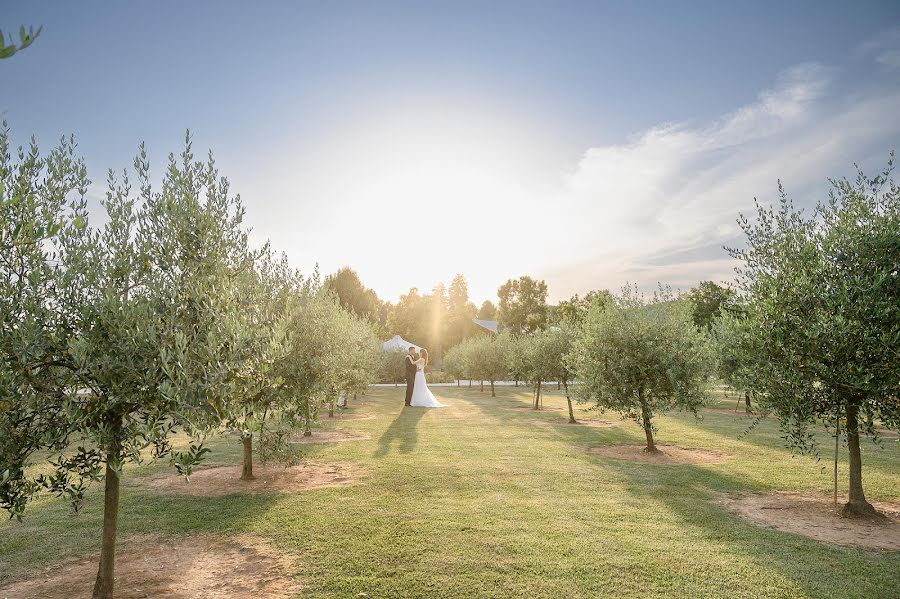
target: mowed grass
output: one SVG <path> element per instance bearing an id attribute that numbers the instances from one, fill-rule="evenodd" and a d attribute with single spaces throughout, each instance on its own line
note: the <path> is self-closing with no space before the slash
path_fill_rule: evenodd
<path id="1" fill-rule="evenodd" d="M 669 466 L 618 461 L 586 453 L 594 445 L 642 442 L 642 430 L 627 420 L 610 429 L 548 424 L 564 416 L 563 411 L 529 411 L 530 391 L 524 388 L 497 388 L 497 399 L 474 388 L 435 387 L 437 397 L 452 406 L 442 410 L 402 409 L 402 388 L 373 389 L 350 409 L 376 418 L 322 424 L 371 434 L 370 440 L 307 446 L 310 459 L 352 463 L 364 472 L 356 485 L 292 493 L 205 498 L 144 491 L 137 479 L 166 470 L 163 464 L 129 468 L 122 495 L 120 538 L 140 533 L 179 535 L 196 532 L 259 534 L 298 558 L 296 576 L 311 597 L 531 597 L 900 597 L 900 552 L 879 552 L 837 547 L 745 523 L 715 503 L 718 493 L 776 490 L 830 493 L 829 439 L 823 435 L 823 462 L 793 456 L 783 447 L 775 421 L 768 419 L 743 441 L 736 439 L 752 420 L 719 393 L 701 421 L 680 413 L 658 418 L 658 442 L 719 449 L 732 455 L 725 463 L 700 466 Z M 90 556 L 98 550 L 101 521 L 101 485 L 95 485 L 81 513 L 74 516 L 65 501 L 49 498 L 35 502 L 24 523 L 8 522 L 0 525 L 0 582 L 40 575 L 42 568 L 64 559 Z M 863 449 L 865 487 L 870 500 L 900 501 L 900 448 L 894 438 L 878 446 L 867 440 Z M 208 464 L 238 464 L 241 445 L 232 437 L 214 440 Z M 546 408 L 563 408 L 565 400 L 555 391 L 545 392 Z M 598 414 L 579 407 L 578 415 L 618 419 L 614 414 Z M 841 473 L 845 489 L 846 452 L 842 449 Z"/>

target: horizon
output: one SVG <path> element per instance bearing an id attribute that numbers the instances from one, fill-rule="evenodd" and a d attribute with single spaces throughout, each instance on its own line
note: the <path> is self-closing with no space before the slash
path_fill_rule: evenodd
<path id="1" fill-rule="evenodd" d="M 44 26 L 38 41 L 3 65 L 8 93 L 1 109 L 18 144 L 35 134 L 44 152 L 61 136 L 74 133 L 94 184 L 88 193 L 96 223 L 106 170 L 127 168 L 140 142 L 147 141 L 153 175 L 160 178 L 166 154 L 179 151 L 185 128 L 192 130 L 196 156 L 211 148 L 222 173 L 243 200 L 255 245 L 267 240 L 307 274 L 319 263 L 323 276 L 349 265 L 381 299 L 393 302 L 413 286 L 426 293 L 458 272 L 467 278 L 471 302 L 495 301 L 501 283 L 525 274 L 548 282 L 550 304 L 593 289 L 617 291 L 628 282 L 649 290 L 661 282 L 684 292 L 703 280 L 730 281 L 734 265 L 721 246 L 739 244 L 738 213 L 752 214 L 754 197 L 766 205 L 776 200 L 779 178 L 797 205 L 807 207 L 826 198 L 829 177 L 854 176 L 854 162 L 870 173 L 881 169 L 900 140 L 900 26 L 900 4 L 868 1 L 866 10 L 834 3 L 758 4 L 746 7 L 699 4 L 692 11 L 660 2 L 637 7 L 575 2 L 551 8 L 535 3 L 459 4 L 424 7 L 400 2 L 378 7 L 353 2 L 337 7 L 274 3 L 261 9 L 234 3 L 159 3 L 151 7 L 12 4 L 0 26 L 6 33 L 22 25 Z"/>

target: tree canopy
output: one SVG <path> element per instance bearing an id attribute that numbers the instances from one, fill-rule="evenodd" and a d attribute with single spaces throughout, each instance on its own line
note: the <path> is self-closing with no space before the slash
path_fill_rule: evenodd
<path id="1" fill-rule="evenodd" d="M 900 360 L 896 359 L 900 341 L 900 277 L 896 266 L 900 263 L 900 190 L 892 178 L 893 156 L 885 170 L 871 179 L 860 170 L 854 183 L 846 179 L 834 180 L 829 196 L 809 217 L 795 208 L 779 183 L 780 205 L 776 208 L 758 207 L 755 221 L 742 217 L 739 221 L 747 237 L 747 248 L 730 251 L 740 262 L 738 282 L 747 302 L 747 333 L 753 359 L 749 380 L 761 403 L 779 417 L 789 445 L 802 451 L 816 451 L 812 427 L 816 421 L 833 422 L 839 414 L 849 451 L 850 486 L 846 514 L 874 515 L 874 510 L 863 493 L 859 434 L 876 435 L 875 420 L 894 430 L 900 430 Z"/>
<path id="2" fill-rule="evenodd" d="M 602 408 L 615 410 L 637 422 L 644 430 L 647 444 L 646 451 L 657 452 L 653 436 L 653 416 L 676 407 L 695 413 L 706 398 L 705 383 L 710 358 L 705 337 L 694 325 L 690 303 L 675 300 L 670 291 L 661 289 L 648 302 L 634 289 L 626 287 L 615 303 L 605 307 L 593 306 L 584 320 L 582 332 L 574 342 L 567 362 L 581 384 L 578 389 L 580 396 Z"/>
<path id="3" fill-rule="evenodd" d="M 510 279 L 498 289 L 499 306 L 498 311 L 498 319 L 501 327 L 515 335 L 532 333 L 546 327 L 548 318 L 547 295 L 548 291 L 546 282 L 536 280 L 528 276 L 523 276 L 518 279 Z"/>

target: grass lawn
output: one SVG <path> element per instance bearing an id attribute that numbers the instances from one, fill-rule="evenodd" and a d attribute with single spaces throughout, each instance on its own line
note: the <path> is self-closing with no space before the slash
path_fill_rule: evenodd
<path id="1" fill-rule="evenodd" d="M 792 455 L 782 446 L 776 422 L 768 420 L 743 442 L 736 439 L 751 420 L 732 408 L 735 400 L 721 398 L 697 420 L 681 413 L 658 418 L 658 442 L 721 450 L 732 457 L 723 463 L 699 466 L 634 463 L 588 454 L 586 448 L 606 444 L 642 442 L 643 432 L 630 421 L 605 429 L 548 424 L 565 413 L 528 411 L 529 389 L 497 387 L 497 399 L 474 388 L 436 387 L 435 394 L 451 407 L 442 410 L 402 409 L 403 388 L 379 388 L 351 407 L 376 418 L 342 421 L 336 427 L 370 434 L 367 440 L 304 446 L 313 459 L 353 464 L 363 473 L 355 485 L 289 493 L 205 498 L 162 493 L 140 488 L 138 478 L 164 472 L 163 464 L 128 469 L 122 493 L 120 539 L 140 533 L 179 535 L 197 532 L 224 534 L 252 533 L 269 539 L 276 547 L 297 557 L 297 577 L 310 597 L 512 597 L 900 597 L 900 554 L 838 547 L 746 523 L 715 503 L 718 492 L 785 490 L 827 495 L 831 489 L 828 439 L 823 436 L 823 463 Z M 0 523 L 0 583 L 36 575 L 45 566 L 61 560 L 89 556 L 99 550 L 103 485 L 95 484 L 81 513 L 73 516 L 67 502 L 50 498 L 35 501 L 24 522 Z M 900 445 L 887 438 L 881 448 L 866 440 L 863 450 L 865 489 L 870 500 L 900 502 Z M 239 464 L 241 448 L 236 439 L 223 437 L 213 443 L 209 464 Z M 558 393 L 547 391 L 544 406 L 560 409 L 566 404 Z M 579 408 L 580 416 L 601 417 Z"/>

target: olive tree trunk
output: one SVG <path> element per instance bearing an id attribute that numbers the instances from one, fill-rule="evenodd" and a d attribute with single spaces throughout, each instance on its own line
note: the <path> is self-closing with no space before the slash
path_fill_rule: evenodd
<path id="1" fill-rule="evenodd" d="M 484 382 L 482 379 L 480 382 L 480 392 L 484 392 Z"/>
<path id="2" fill-rule="evenodd" d="M 254 480 L 252 453 L 253 449 L 252 440 L 252 434 L 249 434 L 241 438 L 243 449 L 243 460 L 242 473 L 240 479 L 245 481 Z"/>
<path id="3" fill-rule="evenodd" d="M 493 380 L 490 381 L 491 393 L 491 397 L 496 397 L 494 382 Z"/>
<path id="4" fill-rule="evenodd" d="M 569 423 L 572 424 L 578 423 L 574 415 L 573 405 L 570 396 L 567 381 L 563 381 L 563 385 L 565 394 L 567 400 L 569 416 Z"/>
<path id="5" fill-rule="evenodd" d="M 120 459 L 119 440 L 115 439 L 106 456 L 104 502 L 103 533 L 99 567 L 92 595 L 93 599 L 112 599 L 113 595 L 114 579 L 115 551 L 120 489 L 120 476 L 110 463 L 118 464 Z M 116 435 L 121 427 L 121 417 L 112 428 Z"/>
<path id="6" fill-rule="evenodd" d="M 876 510 L 865 498 L 862 482 L 862 465 L 859 438 L 858 421 L 858 405 L 849 399 L 845 404 L 846 426 L 846 431 L 849 459 L 849 500 L 842 510 L 845 515 L 856 516 L 872 516 L 877 514 Z"/>
<path id="7" fill-rule="evenodd" d="M 652 430 L 651 418 L 652 418 L 650 409 L 644 397 L 644 390 L 642 386 L 638 390 L 638 397 L 641 408 L 642 421 L 647 444 L 644 451 L 650 453 L 654 453 L 658 451 L 655 445 Z"/>
<path id="8" fill-rule="evenodd" d="M 533 409 L 538 410 L 541 408 L 542 402 L 542 381 L 538 380 L 535 384 L 534 402 Z"/>
<path id="9" fill-rule="evenodd" d="M 305 426 L 303 436 L 307 437 L 312 435 L 311 430 L 311 412 L 310 407 L 309 400 L 307 400 L 304 407 L 305 409 Z"/>
<path id="10" fill-rule="evenodd" d="M 751 399 L 750 395 L 749 390 L 745 390 L 744 398 L 745 400 L 745 412 L 749 415 L 754 413 L 751 406 Z"/>

